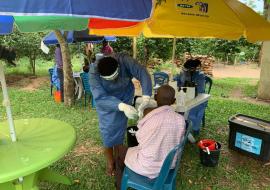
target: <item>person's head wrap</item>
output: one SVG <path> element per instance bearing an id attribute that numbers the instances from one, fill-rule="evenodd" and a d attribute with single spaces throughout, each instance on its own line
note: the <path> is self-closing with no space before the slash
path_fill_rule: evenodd
<path id="1" fill-rule="evenodd" d="M 98 71 L 101 77 L 102 78 L 106 80 L 112 80 L 116 79 L 119 73 L 119 65 L 116 59 L 112 57 L 102 57 L 98 62 Z"/>
<path id="2" fill-rule="evenodd" d="M 199 67 L 201 66 L 201 61 L 198 59 L 192 60 L 194 59 L 191 59 L 187 60 L 184 64 L 184 69 L 187 70 L 195 70 Z"/>

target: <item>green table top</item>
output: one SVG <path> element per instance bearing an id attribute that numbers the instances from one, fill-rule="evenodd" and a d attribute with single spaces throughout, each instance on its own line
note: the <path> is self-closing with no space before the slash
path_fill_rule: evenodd
<path id="1" fill-rule="evenodd" d="M 18 142 L 11 142 L 9 135 L 8 122 L 1 122 L 0 125 L 0 183 L 6 182 L 31 174 L 49 166 L 51 164 L 58 160 L 62 157 L 71 149 L 75 142 L 76 137 L 74 128 L 66 123 L 61 121 L 43 118 L 38 118 L 34 119 L 29 119 L 15 120 L 14 123 Z"/>

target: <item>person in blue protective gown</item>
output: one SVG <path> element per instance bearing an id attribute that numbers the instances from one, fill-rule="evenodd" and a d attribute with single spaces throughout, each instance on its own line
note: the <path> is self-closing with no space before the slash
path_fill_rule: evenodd
<path id="1" fill-rule="evenodd" d="M 56 45 L 55 54 L 55 65 L 57 72 L 57 74 L 59 81 L 60 88 L 59 89 L 61 93 L 61 100 L 63 103 L 64 99 L 64 82 L 63 65 L 63 61 L 62 56 L 61 49 L 59 44 Z"/>
<path id="2" fill-rule="evenodd" d="M 121 53 L 106 57 L 102 57 L 99 53 L 96 57 L 95 63 L 90 65 L 90 69 L 89 73 L 90 77 L 90 86 L 96 105 L 99 121 L 99 127 L 103 142 L 105 155 L 107 160 L 107 174 L 111 176 L 114 175 L 117 159 L 118 151 L 121 147 L 123 143 L 127 125 L 127 119 L 135 119 L 143 114 L 143 111 L 149 102 L 152 94 L 152 84 L 150 76 L 146 68 L 138 63 L 137 61 L 126 54 Z M 142 103 L 138 108 L 138 110 L 131 106 L 133 99 L 135 90 L 132 81 L 133 77 L 140 81 L 142 87 L 143 99 Z"/>
<path id="3" fill-rule="evenodd" d="M 199 69 L 201 65 L 201 64 L 200 60 L 196 59 L 195 60 L 189 59 L 184 64 L 183 70 L 181 71 L 180 75 L 178 75 L 174 78 L 177 82 L 177 84 L 178 88 L 183 87 L 184 87 L 190 84 L 194 84 L 196 89 L 196 94 L 199 93 L 205 93 L 205 74 Z M 189 114 L 188 119 L 192 121 L 192 123 L 193 131 L 194 135 L 198 135 L 199 133 L 204 113 L 207 106 L 207 102 L 206 102 L 197 106 L 190 110 Z"/>

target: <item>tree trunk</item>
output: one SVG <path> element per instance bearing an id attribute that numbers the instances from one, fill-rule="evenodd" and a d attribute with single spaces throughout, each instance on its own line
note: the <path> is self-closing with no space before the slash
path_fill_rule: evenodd
<path id="1" fill-rule="evenodd" d="M 29 56 L 29 60 L 30 66 L 29 71 L 32 72 L 32 68 L 33 62 L 31 54 Z"/>
<path id="2" fill-rule="evenodd" d="M 35 63 L 36 59 L 36 53 L 34 50 L 32 60 L 32 74 L 35 76 L 36 75 L 35 70 L 35 65 L 36 61 Z"/>
<path id="3" fill-rule="evenodd" d="M 266 41 L 268 42 L 263 42 L 261 50 L 261 56 L 260 61 L 261 69 L 259 85 L 258 90 L 258 97 L 259 99 L 270 100 L 270 76 L 270 53 L 269 55 L 270 49 L 270 41 Z M 268 2 L 267 4 L 267 0 L 264 1 L 265 4 L 264 9 L 265 7 L 264 13 L 269 22 L 270 19 L 270 6 Z"/>
<path id="4" fill-rule="evenodd" d="M 68 45 L 66 41 L 66 39 L 65 35 L 61 35 L 63 34 L 58 30 L 56 30 L 54 31 L 58 40 L 60 44 L 62 56 L 63 64 L 64 83 L 64 104 L 68 106 L 70 106 L 74 104 L 74 83 L 72 67 L 71 62 L 70 53 Z"/>
<path id="5" fill-rule="evenodd" d="M 32 53 L 34 54 L 29 54 L 29 58 L 30 68 L 29 69 L 34 76 L 35 76 L 35 52 Z"/>
<path id="6" fill-rule="evenodd" d="M 133 37 L 133 58 L 136 59 L 137 57 L 137 38 L 135 37 Z"/>
<path id="7" fill-rule="evenodd" d="M 34 77 L 36 74 L 35 70 L 36 72 L 36 66 L 35 68 L 36 64 L 36 57 L 34 58 L 33 69 L 33 73 Z"/>

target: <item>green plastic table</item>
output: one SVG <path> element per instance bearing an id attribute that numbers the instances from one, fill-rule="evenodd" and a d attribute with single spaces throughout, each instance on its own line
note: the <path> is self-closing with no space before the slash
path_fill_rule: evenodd
<path id="1" fill-rule="evenodd" d="M 44 180 L 61 183 L 69 185 L 72 183 L 68 178 L 48 169 L 47 167 L 61 158 L 73 147 L 76 139 L 75 131 L 73 127 L 61 121 L 51 119 L 39 118 L 33 119 L 23 119 L 14 121 L 18 142 L 11 142 L 9 135 L 8 122 L 1 122 L 0 125 L 0 190 L 37 190 L 39 189 L 37 185 L 40 180 Z"/>

